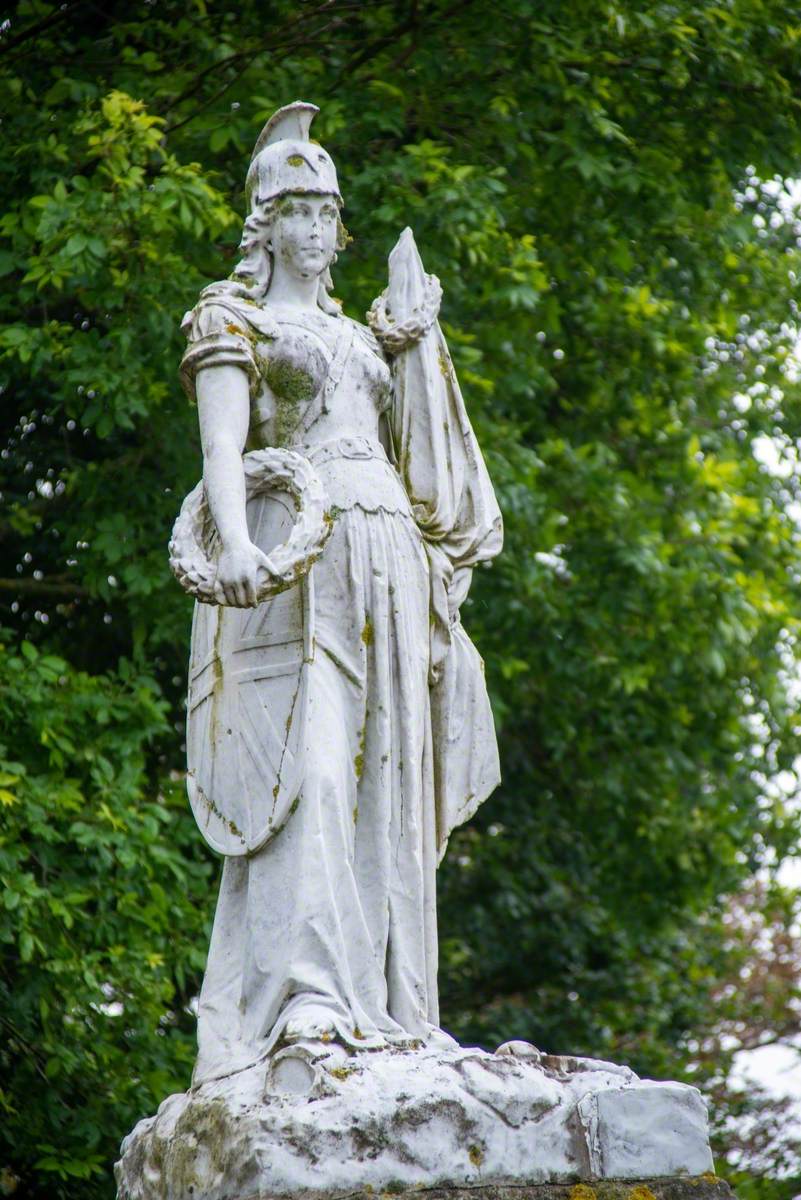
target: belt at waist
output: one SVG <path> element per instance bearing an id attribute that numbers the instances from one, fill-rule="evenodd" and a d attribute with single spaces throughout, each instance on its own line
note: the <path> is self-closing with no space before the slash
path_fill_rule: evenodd
<path id="1" fill-rule="evenodd" d="M 302 454 L 314 465 L 319 465 L 332 459 L 343 458 L 351 460 L 360 460 L 379 459 L 391 465 L 384 449 L 380 442 L 363 436 L 344 436 L 321 443 L 295 445 L 290 448 Z"/>
<path id="2" fill-rule="evenodd" d="M 376 440 L 360 436 L 344 436 L 326 442 L 309 445 L 296 445 L 291 448 L 305 455 L 319 472 L 330 507 L 345 511 L 355 507 L 371 513 L 380 510 L 399 513 L 413 519 L 409 500 L 396 470 L 391 464 L 381 444 Z"/>

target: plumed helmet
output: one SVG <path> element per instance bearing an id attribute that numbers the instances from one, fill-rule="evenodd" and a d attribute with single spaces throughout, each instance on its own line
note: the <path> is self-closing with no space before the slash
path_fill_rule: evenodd
<path id="1" fill-rule="evenodd" d="M 297 101 L 279 109 L 266 124 L 255 145 L 246 181 L 249 208 L 288 193 L 332 194 L 342 203 L 335 167 L 328 153 L 318 144 L 309 140 L 309 130 L 313 119 L 320 109 L 313 104 Z"/>

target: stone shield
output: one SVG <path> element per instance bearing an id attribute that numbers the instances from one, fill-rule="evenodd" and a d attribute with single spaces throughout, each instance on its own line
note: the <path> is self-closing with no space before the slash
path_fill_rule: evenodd
<path id="1" fill-rule="evenodd" d="M 198 826 L 210 847 L 224 855 L 240 856 L 254 853 L 282 828 L 296 805 L 302 778 L 302 758 L 307 706 L 307 673 L 313 650 L 313 584 L 311 572 L 254 608 L 242 609 L 198 602 L 195 607 L 190 664 L 187 724 L 187 792 Z M 250 539 L 267 554 L 285 542 L 296 518 L 295 504 L 288 492 L 270 488 L 248 500 L 247 510 Z"/>

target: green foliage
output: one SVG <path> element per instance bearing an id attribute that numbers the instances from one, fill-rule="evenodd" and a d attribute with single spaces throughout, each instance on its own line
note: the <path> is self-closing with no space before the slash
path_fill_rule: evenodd
<path id="1" fill-rule="evenodd" d="M 555 1049 L 620 1057 L 639 1069 L 720 1084 L 732 1057 L 698 1055 L 723 1017 L 736 1025 L 742 941 L 729 921 L 730 902 L 759 867 L 772 868 L 797 846 L 796 822 L 770 777 L 793 769 L 800 733 L 789 681 L 798 636 L 799 543 L 788 505 L 799 497 L 794 476 L 766 471 L 753 451 L 767 435 L 780 450 L 797 445 L 801 415 L 792 357 L 799 267 L 795 225 L 778 187 L 801 156 L 798 81 L 801 9 L 775 0 L 656 3 L 509 0 L 500 16 L 477 4 L 171 3 L 110 10 L 21 0 L 0 37 L 5 212 L 0 219 L 0 382 L 5 386 L 1 594 L 8 631 L 0 678 L 5 734 L 0 871 L 11 899 L 0 924 L 0 993 L 9 1036 L 3 1055 L 1 1154 L 28 1197 L 108 1196 L 108 1163 L 132 1121 L 189 1078 L 191 1015 L 212 904 L 211 870 L 181 799 L 181 713 L 190 608 L 167 572 L 165 541 L 181 497 L 200 471 L 194 419 L 177 386 L 181 316 L 204 283 L 229 271 L 239 233 L 245 168 L 255 136 L 273 109 L 299 95 L 322 105 L 315 132 L 336 158 L 354 240 L 336 268 L 337 291 L 358 316 L 385 282 L 386 255 L 406 223 L 445 288 L 445 331 L 504 507 L 508 545 L 500 562 L 476 579 L 465 619 L 485 655 L 501 737 L 505 784 L 469 827 L 455 835 L 441 880 L 443 1020 L 458 1035 L 490 1044 L 518 1035 Z M 785 1013 L 799 988 L 793 975 L 773 1003 Z"/>
<path id="2" fill-rule="evenodd" d="M 10 742 L 0 747 L 0 873 L 4 882 L 0 937 L 3 971 L 0 981 L 0 1105 L 5 1129 L 15 1133 L 14 1167 L 25 1161 L 54 1195 L 65 1181 L 107 1175 L 107 1116 L 130 1123 L 139 1118 L 142 1094 L 162 1095 L 182 1085 L 193 1056 L 193 1019 L 186 1013 L 197 971 L 202 968 L 210 878 L 209 866 L 192 861 L 180 787 L 148 788 L 147 748 L 165 728 L 166 706 L 154 681 L 121 660 L 114 676 L 90 676 L 23 640 L 16 654 L 5 644 L 0 661 L 0 717 Z"/>

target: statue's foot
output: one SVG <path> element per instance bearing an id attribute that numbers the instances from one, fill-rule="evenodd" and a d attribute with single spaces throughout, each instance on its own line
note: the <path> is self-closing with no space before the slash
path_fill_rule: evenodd
<path id="1" fill-rule="evenodd" d="M 460 1045 L 453 1037 L 444 1030 L 437 1026 L 431 1025 L 427 1034 L 424 1044 L 428 1048 L 444 1051 L 459 1049 Z"/>
<path id="2" fill-rule="evenodd" d="M 316 1042 L 325 1045 L 334 1041 L 337 1036 L 336 1026 L 328 1010 L 321 1006 L 305 1005 L 301 1011 L 287 1022 L 283 1034 L 283 1041 L 287 1043 L 302 1043 Z"/>

